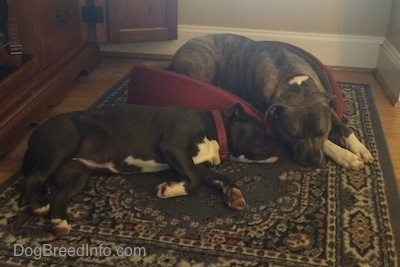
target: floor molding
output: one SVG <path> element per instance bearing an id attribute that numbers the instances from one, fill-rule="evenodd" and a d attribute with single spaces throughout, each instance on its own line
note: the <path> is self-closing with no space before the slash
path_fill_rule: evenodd
<path id="1" fill-rule="evenodd" d="M 324 34 L 292 32 L 286 32 L 259 30 L 235 28 L 214 27 L 185 25 L 179 25 L 178 30 L 178 39 L 169 41 L 132 43 L 126 44 L 113 44 L 107 43 L 101 44 L 101 50 L 105 52 L 114 52 L 146 54 L 173 55 L 179 47 L 183 45 L 188 40 L 194 37 L 201 35 L 217 33 L 233 33 L 243 35 L 256 40 L 268 40 L 286 42 L 298 46 L 314 55 L 326 65 L 337 66 L 361 68 L 375 68 L 377 63 L 379 49 L 385 39 L 382 37 L 346 35 Z"/>

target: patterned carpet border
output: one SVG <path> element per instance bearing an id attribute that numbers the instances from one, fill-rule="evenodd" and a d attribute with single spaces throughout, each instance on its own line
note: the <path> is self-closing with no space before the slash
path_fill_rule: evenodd
<path id="1" fill-rule="evenodd" d="M 97 177 L 90 180 L 85 192 L 75 197 L 69 210 L 73 226 L 71 235 L 62 239 L 55 238 L 51 233 L 48 220 L 33 217 L 24 205 L 20 205 L 20 173 L 16 174 L 1 186 L 0 205 L 0 264 L 31 266 L 65 265 L 76 266 L 248 266 L 364 266 L 395 267 L 399 265 L 400 231 L 400 201 L 393 169 L 370 87 L 366 84 L 339 83 L 345 97 L 344 113 L 350 127 L 378 160 L 361 171 L 348 171 L 329 161 L 323 168 L 306 172 L 301 170 L 284 155 L 277 165 L 224 164 L 216 170 L 233 178 L 241 187 L 251 209 L 243 213 L 235 213 L 224 207 L 220 193 L 205 187 L 199 195 L 159 201 L 154 195 L 154 185 L 164 179 L 169 179 L 170 173 L 129 177 Z M 109 257 L 104 255 L 80 255 L 36 257 L 33 252 L 29 255 L 15 255 L 15 244 L 29 248 L 42 248 L 46 245 L 64 248 L 94 248 L 105 247 L 113 254 Z M 91 107 L 97 107 L 117 105 L 126 101 L 128 80 L 126 76 Z M 121 257 L 116 255 L 119 248 L 139 249 L 139 256 Z M 140 248 L 145 248 L 146 255 L 140 254 Z"/>

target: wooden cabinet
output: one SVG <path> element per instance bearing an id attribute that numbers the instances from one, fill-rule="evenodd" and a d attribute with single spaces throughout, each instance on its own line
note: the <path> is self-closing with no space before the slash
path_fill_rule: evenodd
<path id="1" fill-rule="evenodd" d="M 4 154 L 17 145 L 26 133 L 31 124 L 40 122 L 45 115 L 48 107 L 59 102 L 65 95 L 77 76 L 82 72 L 90 73 L 97 65 L 99 61 L 98 45 L 84 42 L 80 38 L 80 0 L 17 0 L 16 11 L 16 16 L 18 27 L 18 34 L 26 60 L 18 69 L 0 81 L 0 155 Z"/>
<path id="2" fill-rule="evenodd" d="M 46 66 L 56 59 L 60 57 L 60 55 L 81 41 L 80 32 L 80 8 L 79 1 L 73 0 L 63 0 L 51 1 L 36 1 L 38 31 L 39 35 L 46 38 L 39 38 L 40 44 L 40 56 L 43 66 Z"/>
<path id="3" fill-rule="evenodd" d="M 158 40 L 165 40 L 176 39 L 177 35 L 177 0 L 113 0 L 108 2 L 109 22 L 109 37 L 111 42 L 151 41 Z"/>
<path id="4" fill-rule="evenodd" d="M 95 0 L 93 1 L 81 0 L 81 4 L 85 14 L 82 25 L 82 32 L 89 40 L 105 42 L 124 42 L 155 41 L 171 40 L 177 38 L 177 0 Z"/>

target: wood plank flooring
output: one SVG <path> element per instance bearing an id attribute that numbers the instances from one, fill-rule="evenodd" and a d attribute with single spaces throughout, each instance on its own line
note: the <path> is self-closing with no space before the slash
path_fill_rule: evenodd
<path id="1" fill-rule="evenodd" d="M 59 104 L 49 109 L 48 113 L 48 117 L 64 112 L 84 109 L 91 105 L 95 100 L 114 84 L 130 70 L 133 64 L 140 62 L 138 58 L 121 58 L 117 57 L 103 56 L 101 64 L 93 73 L 88 76 L 79 76 L 67 97 Z M 389 149 L 390 155 L 382 155 L 388 160 L 392 160 L 397 180 L 398 186 L 400 190 L 400 106 L 394 107 L 390 104 L 377 81 L 370 70 L 360 70 L 337 68 L 330 68 L 337 81 L 342 82 L 369 83 L 372 88 L 375 101 L 380 117 L 385 136 Z M 0 184 L 5 181 L 20 167 L 24 153 L 26 149 L 26 143 L 30 132 L 28 132 L 22 142 L 13 150 L 5 156 L 0 157 Z M 145 60 L 147 64 L 162 65 L 166 65 L 168 61 Z"/>

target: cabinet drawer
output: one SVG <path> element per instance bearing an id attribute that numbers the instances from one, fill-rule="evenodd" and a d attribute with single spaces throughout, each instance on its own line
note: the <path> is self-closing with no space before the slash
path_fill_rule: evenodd
<path id="1" fill-rule="evenodd" d="M 79 0 L 36 0 L 38 14 L 37 16 L 38 28 L 40 43 L 40 50 L 43 68 L 56 59 L 74 45 L 80 43 L 80 23 Z"/>

